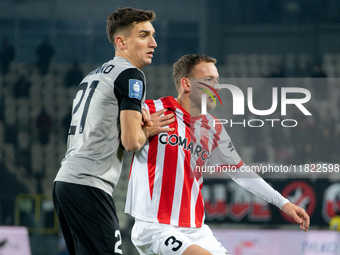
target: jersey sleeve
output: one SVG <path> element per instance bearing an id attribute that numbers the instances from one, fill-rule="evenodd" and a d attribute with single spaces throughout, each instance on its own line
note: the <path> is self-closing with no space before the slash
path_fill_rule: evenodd
<path id="1" fill-rule="evenodd" d="M 252 193 L 258 196 L 281 209 L 286 203 L 291 202 L 287 198 L 283 197 L 278 191 L 274 189 L 263 179 L 256 173 L 250 171 L 246 171 L 247 166 L 243 165 L 241 168 L 241 171 L 229 171 L 228 173 L 231 178 L 234 181 L 242 187 Z"/>
<path id="2" fill-rule="evenodd" d="M 114 93 L 118 101 L 119 111 L 126 110 L 135 110 L 141 112 L 142 102 L 145 95 L 145 83 L 144 76 L 141 71 L 135 68 L 131 68 L 125 70 L 119 74 L 114 83 Z"/>
<path id="3" fill-rule="evenodd" d="M 209 158 L 208 165 L 215 166 L 220 166 L 235 167 L 236 169 L 240 168 L 243 164 L 243 163 L 240 157 L 236 151 L 231 139 L 225 129 L 222 127 L 219 135 L 219 139 L 216 141 L 216 145 L 212 152 L 211 153 L 211 157 Z"/>

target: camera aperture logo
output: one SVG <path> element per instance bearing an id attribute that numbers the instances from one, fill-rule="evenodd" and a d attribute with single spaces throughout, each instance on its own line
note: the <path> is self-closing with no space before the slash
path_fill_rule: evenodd
<path id="1" fill-rule="evenodd" d="M 207 87 L 208 88 L 212 91 L 213 91 L 216 96 L 219 100 L 219 101 L 222 106 L 222 102 L 220 97 L 216 90 L 211 86 L 202 82 L 197 82 L 197 83 Z M 202 94 L 202 115 L 203 114 L 205 115 L 206 113 L 206 98 L 204 94 Z M 212 93 L 208 90 L 200 87 L 197 87 L 197 88 L 202 90 L 208 94 L 213 100 L 215 104 L 215 106 L 217 105 L 216 100 Z M 205 101 L 204 104 L 203 101 L 204 101 Z"/>
<path id="2" fill-rule="evenodd" d="M 306 116 L 311 116 L 312 114 L 307 110 L 303 104 L 307 103 L 311 98 L 311 94 L 308 89 L 296 87 L 281 87 L 281 116 L 287 116 L 287 105 L 294 105 Z M 214 119 L 214 126 L 220 124 L 224 125 L 229 123 L 231 128 L 234 125 L 241 125 L 244 127 L 263 127 L 267 121 L 273 128 L 276 122 L 280 122 L 281 126 L 286 127 L 296 127 L 298 124 L 297 120 L 293 119 L 282 119 L 284 120 L 276 119 L 251 119 L 246 121 L 244 118 L 242 122 L 236 122 L 231 119 L 230 120 L 224 119 Z M 216 84 L 214 88 L 222 89 L 227 88 L 231 92 L 233 100 L 233 115 L 245 115 L 245 98 L 241 89 L 234 85 L 228 84 Z M 278 106 L 278 87 L 272 87 L 272 104 L 270 108 L 266 110 L 259 110 L 254 108 L 253 101 L 253 87 L 247 87 L 247 105 L 250 112 L 258 116 L 268 116 L 275 112 Z M 204 115 L 207 113 L 207 99 L 206 95 L 208 94 L 214 101 L 216 106 L 216 101 L 211 92 L 206 89 L 197 87 L 207 93 L 201 95 L 201 114 Z M 211 86 L 204 83 L 198 82 L 200 84 L 205 86 L 215 93 L 222 106 L 222 102 L 220 97 L 216 90 Z M 287 94 L 302 94 L 305 96 L 301 98 L 287 98 Z"/>

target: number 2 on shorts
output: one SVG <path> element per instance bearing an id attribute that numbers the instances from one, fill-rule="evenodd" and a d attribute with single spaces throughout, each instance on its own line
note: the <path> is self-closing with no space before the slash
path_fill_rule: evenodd
<path id="1" fill-rule="evenodd" d="M 119 230 L 116 230 L 115 233 L 115 237 L 117 237 L 120 239 L 115 243 L 115 247 L 114 252 L 117 254 L 122 254 L 122 250 L 118 247 L 120 246 L 122 242 L 121 241 L 121 235 Z"/>

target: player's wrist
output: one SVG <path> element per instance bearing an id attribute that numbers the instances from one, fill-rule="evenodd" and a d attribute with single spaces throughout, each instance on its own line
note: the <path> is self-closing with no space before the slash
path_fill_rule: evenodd
<path id="1" fill-rule="evenodd" d="M 143 136 L 143 141 L 144 141 L 143 145 L 144 145 L 146 141 L 150 136 L 150 132 L 149 128 L 147 124 L 145 124 L 142 126 Z"/>

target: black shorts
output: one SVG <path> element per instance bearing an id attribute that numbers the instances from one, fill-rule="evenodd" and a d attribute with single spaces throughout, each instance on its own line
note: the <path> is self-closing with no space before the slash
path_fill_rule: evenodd
<path id="1" fill-rule="evenodd" d="M 88 186 L 56 181 L 53 187 L 53 201 L 58 217 L 61 229 L 63 233 L 68 250 L 70 255 L 113 255 L 122 254 L 121 245 L 121 239 L 118 219 L 116 213 L 115 206 L 112 197 L 102 190 Z"/>

